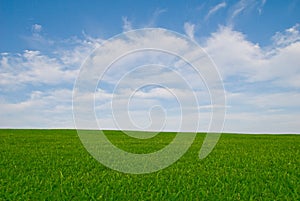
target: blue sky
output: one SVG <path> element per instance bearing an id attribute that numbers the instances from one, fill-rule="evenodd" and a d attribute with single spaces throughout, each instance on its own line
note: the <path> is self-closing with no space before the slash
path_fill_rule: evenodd
<path id="1" fill-rule="evenodd" d="M 217 66 L 224 83 L 227 101 L 227 112 L 224 131 L 229 132 L 281 133 L 300 133 L 300 56 L 300 0 L 281 1 L 277 0 L 205 1 L 24 1 L 10 1 L 0 0 L 0 7 L 0 93 L 0 127 L 13 127 L 20 128 L 24 127 L 53 128 L 59 127 L 74 128 L 72 112 L 72 90 L 81 65 L 87 56 L 107 39 L 128 30 L 155 27 L 164 28 L 186 35 L 200 44 L 211 57 Z M 111 97 L 111 91 L 105 86 L 100 97 Z M 115 128 L 108 118 L 101 121 L 107 122 L 106 128 Z M 156 89 L 147 91 L 157 98 L 156 93 L 162 94 Z M 104 109 L 99 118 L 106 116 Z M 205 108 L 207 103 L 203 103 Z M 204 126 L 201 130 L 206 130 Z"/>

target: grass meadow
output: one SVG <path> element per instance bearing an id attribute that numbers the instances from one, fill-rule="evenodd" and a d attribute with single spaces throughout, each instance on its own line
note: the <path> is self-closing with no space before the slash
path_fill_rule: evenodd
<path id="1" fill-rule="evenodd" d="M 0 200 L 300 200 L 300 135 L 261 135 L 223 134 L 214 150 L 207 158 L 200 160 L 198 156 L 205 134 L 198 134 L 193 144 L 185 155 L 175 163 L 167 168 L 154 173 L 139 175 L 126 174 L 109 169 L 98 162 L 85 150 L 75 130 L 60 130 L 0 129 Z M 105 131 L 106 135 L 114 144 L 127 151 L 138 153 L 148 153 L 162 148 L 173 139 L 175 133 L 162 133 L 150 139 L 140 140 L 130 138 L 118 131 Z"/>

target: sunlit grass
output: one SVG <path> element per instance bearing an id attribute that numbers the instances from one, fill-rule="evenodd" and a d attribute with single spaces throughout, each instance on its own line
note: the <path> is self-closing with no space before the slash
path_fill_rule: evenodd
<path id="1" fill-rule="evenodd" d="M 91 157 L 81 144 L 75 130 L 0 130 L 0 200 L 99 200 L 103 199 L 110 200 L 299 200 L 300 186 L 300 135 L 243 135 L 223 134 L 219 142 L 212 153 L 203 160 L 199 160 L 198 156 L 205 134 L 198 134 L 193 144 L 189 150 L 179 161 L 167 168 L 155 173 L 140 175 L 133 175 L 117 172 L 105 167 Z M 106 131 L 108 138 L 119 147 L 125 150 L 140 153 L 148 153 L 162 148 L 173 139 L 175 133 L 162 133 L 153 138 L 145 140 L 134 140 L 116 131 Z"/>

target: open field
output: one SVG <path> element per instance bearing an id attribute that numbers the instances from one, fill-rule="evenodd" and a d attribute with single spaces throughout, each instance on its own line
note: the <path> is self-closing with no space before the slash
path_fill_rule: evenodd
<path id="1" fill-rule="evenodd" d="M 17 130 L 1 129 L 0 134 L 0 200 L 99 200 L 103 199 L 110 200 L 300 200 L 300 135 L 245 135 L 223 134 L 219 142 L 212 153 L 202 161 L 197 158 L 205 134 L 198 134 L 195 141 L 189 150 L 179 161 L 167 168 L 155 173 L 140 175 L 133 175 L 117 172 L 105 167 L 91 157 L 82 145 L 75 130 Z M 106 133 L 109 139 L 124 150 L 140 153 L 146 153 L 161 149 L 174 137 L 174 133 L 163 133 L 149 140 L 133 140 L 116 131 L 107 131 Z"/>

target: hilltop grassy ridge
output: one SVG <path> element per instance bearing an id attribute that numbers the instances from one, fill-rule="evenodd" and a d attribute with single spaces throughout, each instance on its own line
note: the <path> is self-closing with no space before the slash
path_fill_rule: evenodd
<path id="1" fill-rule="evenodd" d="M 23 129 L 19 130 L 7 129 L 1 129 L 0 134 L 0 200 L 133 200 L 300 200 L 300 174 L 299 170 L 300 164 L 300 135 L 243 135 L 223 134 L 213 152 L 203 160 L 199 160 L 198 155 L 205 134 L 198 134 L 192 146 L 184 156 L 170 167 L 151 174 L 137 175 L 126 174 L 114 171 L 102 165 L 89 154 L 82 145 L 75 130 L 37 130 Z M 162 133 L 155 137 L 147 140 L 138 140 L 129 138 L 118 131 L 104 131 L 109 139 L 119 147 L 127 151 L 139 153 L 148 153 L 162 148 L 173 139 L 175 133 Z"/>

